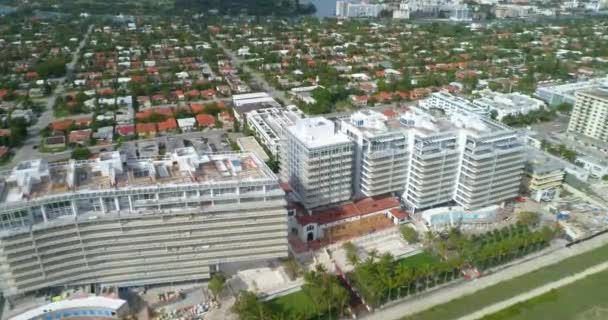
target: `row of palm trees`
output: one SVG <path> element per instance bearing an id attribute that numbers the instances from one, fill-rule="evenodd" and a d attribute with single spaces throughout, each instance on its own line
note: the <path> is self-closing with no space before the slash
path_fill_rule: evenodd
<path id="1" fill-rule="evenodd" d="M 546 227 L 537 231 L 511 234 L 509 237 L 498 237 L 494 236 L 481 242 L 477 243 L 463 253 L 481 270 L 504 263 L 523 256 L 546 247 L 556 235 L 556 230 Z"/>
<path id="2" fill-rule="evenodd" d="M 370 251 L 368 258 L 360 263 L 357 264 L 354 271 L 350 276 L 360 294 L 368 305 L 375 307 L 392 300 L 405 296 L 421 292 L 442 283 L 445 283 L 459 277 L 464 261 L 460 259 L 454 259 L 423 264 L 419 266 L 410 266 L 405 263 L 395 261 L 393 256 L 387 253 L 378 257 L 376 251 Z"/>
<path id="3" fill-rule="evenodd" d="M 531 231 L 525 226 L 524 228 L 513 228 L 475 237 L 468 237 L 455 230 L 450 231 L 445 237 L 427 237 L 435 243 L 430 246 L 440 258 L 437 262 L 431 262 L 415 266 L 394 260 L 393 256 L 386 254 L 379 256 L 377 251 L 373 250 L 368 253 L 368 258 L 361 262 L 356 254 L 356 248 L 348 243 L 344 245 L 348 260 L 355 266 L 355 270 L 349 276 L 367 304 L 374 307 L 395 299 L 405 296 L 418 293 L 440 284 L 459 278 L 464 266 L 474 266 L 481 270 L 501 264 L 546 247 L 552 239 L 557 235 L 557 231 L 548 227 L 544 227 L 536 231 Z"/>

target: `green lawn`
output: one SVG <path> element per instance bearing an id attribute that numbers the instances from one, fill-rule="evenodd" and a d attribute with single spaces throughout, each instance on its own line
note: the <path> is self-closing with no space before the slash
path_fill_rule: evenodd
<path id="1" fill-rule="evenodd" d="M 490 316 L 484 317 L 483 320 L 517 320 L 540 319 L 563 320 L 603 320 L 608 319 L 608 299 L 606 299 L 606 288 L 608 288 L 608 271 L 604 271 L 583 279 L 564 287 L 554 290 L 530 300 L 517 304 L 500 312 Z"/>
<path id="2" fill-rule="evenodd" d="M 445 319 L 445 320 L 457 318 L 473 312 L 488 305 L 498 302 L 547 283 L 561 279 L 565 276 L 579 272 L 589 267 L 603 262 L 608 260 L 608 244 L 601 247 L 580 255 L 564 260 L 558 264 L 552 265 L 519 277 L 495 285 L 479 291 L 473 294 L 456 299 L 445 304 L 434 307 L 426 311 L 402 319 L 406 320 L 430 320 Z"/>
<path id="3" fill-rule="evenodd" d="M 419 267 L 423 265 L 433 265 L 439 262 L 438 258 L 434 256 L 430 253 L 426 251 L 422 251 L 424 252 L 396 261 L 400 264 L 405 264 L 409 267 L 414 269 Z"/>
<path id="4" fill-rule="evenodd" d="M 298 291 L 272 300 L 267 302 L 274 314 L 279 315 L 284 319 L 304 320 L 307 319 L 316 319 L 316 315 L 313 302 L 307 294 L 302 291 Z"/>

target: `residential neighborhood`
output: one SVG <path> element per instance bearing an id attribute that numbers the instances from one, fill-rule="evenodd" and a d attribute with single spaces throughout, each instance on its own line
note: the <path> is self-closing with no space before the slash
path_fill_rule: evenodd
<path id="1" fill-rule="evenodd" d="M 589 319 L 579 310 L 603 310 L 608 304 L 585 293 L 598 289 L 585 283 L 608 273 L 608 24 L 605 1 L 547 3 L 532 1 L 454 3 L 450 1 L 330 1 L 331 15 L 315 0 L 243 1 L 123 0 L 95 3 L 85 0 L 24 1 L 0 0 L 0 318 L 13 320 L 78 318 L 139 319 L 305 319 Z M 571 309 L 563 307 L 570 291 L 578 293 Z"/>

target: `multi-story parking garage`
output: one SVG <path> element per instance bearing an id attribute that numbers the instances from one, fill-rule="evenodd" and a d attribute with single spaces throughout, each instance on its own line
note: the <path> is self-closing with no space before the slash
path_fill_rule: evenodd
<path id="1" fill-rule="evenodd" d="M 142 159 L 124 162 L 118 152 L 103 153 L 97 160 L 50 164 L 42 160 L 25 161 L 0 177 L 0 290 L 9 297 L 48 287 L 93 284 L 124 286 L 134 286 L 205 279 L 223 263 L 282 257 L 287 255 L 287 218 L 284 195 L 277 178 L 257 156 L 247 153 L 198 155 L 193 148 L 182 148 L 167 156 L 156 159 Z"/>

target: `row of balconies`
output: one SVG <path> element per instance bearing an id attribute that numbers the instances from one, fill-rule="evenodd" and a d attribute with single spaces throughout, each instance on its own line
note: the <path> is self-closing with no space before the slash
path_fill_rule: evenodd
<path id="1" fill-rule="evenodd" d="M 69 283 L 78 278 L 95 278 L 94 282 L 110 282 L 115 280 L 112 275 L 119 274 L 125 275 L 132 279 L 137 278 L 139 274 L 149 275 L 152 277 L 161 277 L 165 275 L 185 274 L 181 262 L 173 265 L 159 264 L 148 264 L 143 267 L 113 268 L 98 268 L 92 265 L 86 266 L 81 264 L 60 272 L 53 273 L 52 276 L 48 275 L 45 279 L 30 278 L 26 279 L 19 279 L 18 284 L 19 287 L 33 283 L 45 282 L 50 284 L 44 286 L 49 286 L 53 283 Z M 286 255 L 287 251 L 287 245 L 285 245 L 262 248 L 247 248 L 240 250 L 230 251 L 229 254 L 224 255 L 224 259 L 235 256 L 242 260 L 241 256 L 250 256 L 253 254 L 264 254 L 282 252 Z M 195 253 L 186 258 L 194 261 L 199 260 L 198 264 L 194 264 L 198 270 L 207 268 L 200 265 L 200 259 L 210 255 L 199 253 Z M 211 255 L 211 259 L 222 259 L 222 255 L 216 256 Z"/>
<path id="2" fill-rule="evenodd" d="M 136 236 L 145 238 L 150 237 L 151 239 L 145 244 L 148 246 L 154 246 L 159 242 L 155 242 L 155 236 L 175 232 L 181 233 L 189 231 L 202 237 L 223 234 L 227 232 L 226 228 L 216 225 L 208 227 L 205 223 L 201 226 L 196 224 L 188 224 L 177 228 L 160 228 L 157 230 L 137 230 L 137 232 L 124 232 L 106 233 L 105 236 L 109 238 L 114 237 L 129 237 Z M 233 225 L 238 228 L 228 229 L 232 232 L 239 232 L 242 227 L 253 226 L 248 228 L 246 232 L 258 232 L 276 229 L 277 227 L 283 225 L 286 229 L 287 217 L 264 219 L 261 221 L 236 221 Z M 81 243 L 79 238 L 75 237 L 70 241 L 64 240 L 73 243 L 72 245 L 60 244 L 46 248 L 39 248 L 39 255 L 58 255 L 58 253 L 76 249 L 81 249 L 83 245 L 86 247 L 86 243 L 90 241 L 97 241 L 99 240 L 83 238 L 84 244 Z M 110 246 L 110 248 L 105 247 L 103 252 L 107 252 L 115 246 Z M 267 225 L 271 228 L 266 228 Z"/>
<path id="3" fill-rule="evenodd" d="M 127 256 L 116 257 L 112 254 L 92 259 L 85 259 L 85 255 L 83 255 L 83 262 L 86 261 L 90 265 L 95 265 L 95 268 L 112 268 L 131 267 L 139 265 L 144 265 L 156 263 L 175 261 L 179 255 L 173 255 L 170 250 L 169 253 L 165 252 L 164 256 L 158 257 L 134 256 L 132 252 Z M 214 245 L 212 250 L 205 250 L 205 252 L 213 252 L 224 251 L 228 252 L 233 249 L 240 249 L 250 247 L 260 247 L 271 246 L 283 244 L 287 244 L 286 233 L 283 238 L 266 240 L 260 240 L 241 243 L 233 243 L 221 245 Z M 49 275 L 55 270 L 59 270 L 69 268 L 75 261 L 72 260 L 57 264 L 44 263 L 44 271 Z M 185 266 L 189 263 L 200 266 L 200 262 L 194 261 L 185 262 L 180 262 L 180 266 Z M 178 253 L 183 254 L 184 252 L 178 250 Z"/>

